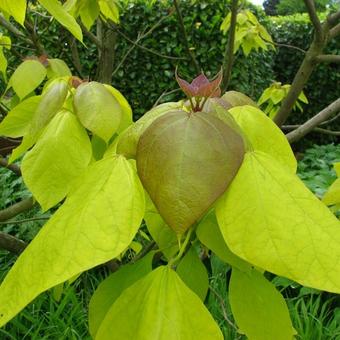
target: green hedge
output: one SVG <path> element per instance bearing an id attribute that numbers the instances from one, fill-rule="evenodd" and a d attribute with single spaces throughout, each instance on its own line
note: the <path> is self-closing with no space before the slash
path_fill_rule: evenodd
<path id="1" fill-rule="evenodd" d="M 122 91 L 132 105 L 135 120 L 149 110 L 160 95 L 177 87 L 174 77 L 174 71 L 177 65 L 180 75 L 187 79 L 192 79 L 195 75 L 195 71 L 187 57 L 182 38 L 177 22 L 177 17 L 175 12 L 166 18 L 153 32 L 139 43 L 145 47 L 161 54 L 186 58 L 186 60 L 175 60 L 162 58 L 135 46 L 127 55 L 132 44 L 118 34 L 114 58 L 116 67 L 126 55 L 125 61 L 113 77 L 113 85 Z M 209 77 L 218 72 L 222 64 L 226 40 L 219 28 L 223 18 L 228 14 L 228 0 L 195 1 L 181 0 L 181 7 L 191 46 L 202 69 Z M 276 52 L 252 53 L 246 58 L 241 51 L 237 54 L 233 70 L 230 89 L 241 91 L 257 100 L 264 89 L 274 80 L 290 84 L 302 60 L 303 54 L 296 50 L 280 47 Z M 302 114 L 298 112 L 291 116 L 289 123 L 301 123 L 334 100 L 338 95 L 340 75 L 339 66 L 333 64 L 329 65 L 318 65 L 311 78 L 305 91 L 310 103 Z M 172 0 L 155 1 L 153 6 L 147 5 L 145 0 L 136 0 L 131 3 L 126 1 L 122 10 L 120 30 L 132 40 L 136 39 L 139 32 L 150 29 L 161 17 L 167 16 L 172 7 Z M 306 50 L 311 40 L 311 25 L 301 16 L 276 18 L 266 17 L 262 11 L 253 6 L 249 5 L 271 34 L 276 42 L 295 45 Z M 51 25 L 43 17 L 38 17 L 39 34 L 50 56 L 63 58 L 70 66 L 71 54 L 66 37 L 68 33 L 53 21 Z M 93 79 L 96 73 L 97 61 L 97 49 L 85 38 L 86 48 L 78 44 L 84 74 Z M 340 53 L 340 40 L 331 42 L 325 53 Z M 313 141 L 320 144 L 335 140 L 331 137 L 311 134 Z M 163 101 L 177 100 L 182 97 L 178 91 L 162 98 Z M 339 129 L 339 124 L 333 124 L 332 129 Z M 26 55 L 27 50 L 16 49 Z M 17 59 L 12 65 L 18 63 Z"/>

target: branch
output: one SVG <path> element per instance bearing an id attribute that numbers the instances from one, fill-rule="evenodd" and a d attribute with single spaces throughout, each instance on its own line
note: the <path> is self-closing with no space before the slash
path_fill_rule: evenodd
<path id="1" fill-rule="evenodd" d="M 267 43 L 272 45 L 280 47 L 284 47 L 297 50 L 298 51 L 304 54 L 306 54 L 306 51 L 299 47 L 293 45 L 281 43 L 279 43 L 267 40 L 265 38 L 261 37 L 263 41 L 264 40 Z"/>
<path id="2" fill-rule="evenodd" d="M 78 49 L 76 43 L 75 38 L 69 34 L 67 33 L 67 38 L 70 49 L 71 49 L 72 63 L 74 65 L 75 69 L 80 77 L 83 78 L 81 61 L 80 60 Z"/>
<path id="3" fill-rule="evenodd" d="M 340 24 L 338 24 L 329 31 L 329 38 L 331 39 L 339 35 L 340 33 Z"/>
<path id="4" fill-rule="evenodd" d="M 222 93 L 226 91 L 228 87 L 231 77 L 231 72 L 234 60 L 234 47 L 235 37 L 237 18 L 238 0 L 232 0 L 231 9 L 231 19 L 229 32 L 228 41 L 225 52 L 223 64 L 223 81 L 221 87 L 221 89 Z"/>
<path id="5" fill-rule="evenodd" d="M 23 200 L 17 203 L 16 203 L 9 207 L 2 210 L 0 210 L 0 221 L 5 221 L 21 213 L 31 209 L 35 204 L 35 200 L 31 197 L 29 198 L 23 199 Z"/>
<path id="6" fill-rule="evenodd" d="M 179 5 L 178 0 L 173 0 L 173 1 L 176 11 L 178 17 L 179 25 L 180 29 L 182 33 L 182 36 L 188 55 L 192 61 L 193 64 L 196 72 L 196 74 L 198 74 L 202 71 L 201 70 L 197 61 L 191 49 L 190 48 L 187 34 L 183 20 L 182 14 Z"/>
<path id="7" fill-rule="evenodd" d="M 0 16 L 0 24 L 10 32 L 19 38 L 20 38 L 26 42 L 28 44 L 32 45 L 32 41 L 27 38 L 24 34 L 13 25 L 5 19 L 3 15 L 1 13 Z"/>
<path id="8" fill-rule="evenodd" d="M 15 254 L 19 254 L 26 248 L 27 244 L 23 241 L 15 237 L 0 231 L 0 248 L 4 249 L 10 252 Z"/>
<path id="9" fill-rule="evenodd" d="M 289 142 L 292 143 L 297 141 L 314 129 L 319 125 L 326 120 L 332 115 L 338 113 L 340 110 L 340 98 L 339 98 L 310 119 L 295 130 L 287 134 L 286 136 Z M 320 128 L 318 128 L 319 130 L 320 132 Z M 324 130 L 326 129 L 321 129 Z"/>
<path id="10" fill-rule="evenodd" d="M 21 176 L 21 171 L 19 166 L 15 164 L 8 164 L 7 160 L 3 158 L 0 155 L 0 166 L 3 167 L 7 168 L 16 174 L 16 175 Z"/>
<path id="11" fill-rule="evenodd" d="M 42 55 L 46 54 L 45 50 L 41 43 L 40 43 L 38 35 L 37 36 L 35 25 L 31 23 L 27 16 L 26 17 L 24 24 L 24 25 L 28 32 L 33 46 L 34 46 L 36 50 L 38 55 Z"/>
<path id="12" fill-rule="evenodd" d="M 318 62 L 331 63 L 340 63 L 340 55 L 335 55 L 329 54 L 327 55 L 320 55 L 316 57 L 316 61 Z"/>
<path id="13" fill-rule="evenodd" d="M 154 107 L 158 105 L 162 98 L 168 95 L 176 92 L 181 91 L 181 89 L 179 88 L 178 88 L 168 91 L 167 90 L 162 93 L 157 99 L 153 105 L 152 107 Z"/>
<path id="14" fill-rule="evenodd" d="M 89 31 L 80 20 L 78 23 L 79 23 L 81 27 L 83 32 L 89 39 L 92 43 L 93 43 L 100 49 L 102 48 L 102 44 L 100 40 L 96 37 L 96 35 Z"/>
<path id="15" fill-rule="evenodd" d="M 340 19 L 340 11 L 337 12 L 332 14 L 330 14 L 327 18 L 327 20 L 331 27 L 332 27 L 338 24 L 338 22 Z"/>
<path id="16" fill-rule="evenodd" d="M 318 41 L 322 41 L 323 37 L 323 32 L 321 24 L 316 12 L 314 0 L 304 0 L 305 6 L 306 6 L 309 17 L 314 27 L 315 31 L 316 40 Z"/>
<path id="17" fill-rule="evenodd" d="M 40 216 L 42 217 L 36 217 L 30 218 L 19 220 L 13 220 L 3 221 L 5 222 L 0 221 L 0 225 L 15 224 L 20 224 L 30 222 L 42 220 L 49 220 L 50 218 L 51 217 L 46 217 Z"/>

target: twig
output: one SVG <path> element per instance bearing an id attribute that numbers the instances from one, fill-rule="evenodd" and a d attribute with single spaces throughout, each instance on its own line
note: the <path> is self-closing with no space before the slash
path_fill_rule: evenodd
<path id="1" fill-rule="evenodd" d="M 80 60 L 79 54 L 76 42 L 74 37 L 69 34 L 67 34 L 68 43 L 71 50 L 72 62 L 78 74 L 81 78 L 83 78 L 81 61 Z"/>
<path id="2" fill-rule="evenodd" d="M 20 224 L 28 222 L 43 220 L 48 220 L 51 218 L 49 217 L 33 217 L 35 218 L 31 218 L 19 220 L 10 220 L 3 222 L 4 221 L 0 221 L 0 225 L 15 224 Z"/>
<path id="3" fill-rule="evenodd" d="M 3 159 L 0 155 L 0 166 L 8 169 L 15 173 L 16 175 L 21 176 L 21 171 L 19 166 L 15 164 L 8 164 L 7 160 L 4 157 Z"/>
<path id="4" fill-rule="evenodd" d="M 234 323 L 229 319 L 225 304 L 224 300 L 210 284 L 209 287 L 209 288 L 217 298 L 219 300 L 223 316 L 223 317 L 228 324 L 237 331 L 238 331 L 238 329 Z"/>
<path id="5" fill-rule="evenodd" d="M 135 41 L 135 44 L 132 45 L 121 59 L 119 63 L 113 72 L 112 75 L 113 76 L 116 74 L 125 61 L 128 56 L 136 46 L 139 42 L 139 41 L 143 39 L 153 32 L 161 23 L 171 15 L 172 15 L 173 12 L 169 12 L 169 14 L 163 17 L 152 26 L 149 30 L 145 32 L 145 29 L 141 32 L 138 33 L 137 38 Z M 115 28 L 116 27 L 111 24 L 112 28 L 116 30 Z"/>
<path id="6" fill-rule="evenodd" d="M 316 57 L 316 61 L 318 62 L 331 63 L 340 63 L 340 55 L 337 55 L 327 54 L 325 55 L 320 55 Z"/>
<path id="7" fill-rule="evenodd" d="M 178 0 L 173 0 L 173 1 L 176 11 L 178 19 L 179 25 L 180 31 L 181 29 L 182 36 L 188 55 L 192 61 L 194 67 L 197 74 L 199 74 L 201 71 L 198 63 L 193 52 L 192 51 L 189 45 L 189 41 L 188 38 L 183 19 L 181 11 L 179 5 Z"/>
<path id="8" fill-rule="evenodd" d="M 323 122 L 328 119 L 331 115 L 340 112 L 340 98 L 339 98 L 310 119 L 295 130 L 288 133 L 286 136 L 289 142 L 292 143 L 297 141 L 314 129 Z M 336 131 L 329 133 L 329 131 L 331 130 L 321 129 L 322 132 L 328 131 L 328 134 L 338 135 Z M 318 129 L 320 133 L 320 128 L 318 128 Z"/>
<path id="9" fill-rule="evenodd" d="M 24 241 L 19 239 L 15 237 L 0 231 L 0 248 L 4 249 L 10 252 L 15 254 L 19 254 L 25 249 L 27 245 Z"/>
<path id="10" fill-rule="evenodd" d="M 280 47 L 284 47 L 297 50 L 298 51 L 304 54 L 306 53 L 306 51 L 299 47 L 292 45 L 283 43 L 279 43 L 271 41 L 268 40 L 262 37 L 261 37 L 266 43 L 276 46 Z"/>
<path id="11" fill-rule="evenodd" d="M 140 259 L 144 257 L 146 255 L 156 247 L 156 243 L 157 242 L 153 241 L 149 243 L 148 244 L 131 260 L 131 263 L 135 263 L 136 262 Z"/>
<path id="12" fill-rule="evenodd" d="M 27 43 L 28 44 L 33 45 L 32 41 L 26 37 L 24 33 L 23 33 L 19 30 L 16 27 L 6 20 L 2 14 L 0 14 L 0 24 L 10 32 Z"/>
<path id="13" fill-rule="evenodd" d="M 16 203 L 9 207 L 2 210 L 0 210 L 0 221 L 6 221 L 25 211 L 32 209 L 35 204 L 35 200 L 31 197 L 29 198 L 23 199 L 23 200 L 17 203 Z"/>
<path id="14" fill-rule="evenodd" d="M 38 34 L 37 36 L 35 25 L 31 23 L 27 15 L 25 20 L 24 25 L 26 29 L 29 34 L 31 40 L 36 50 L 38 55 L 42 55 L 46 54 L 45 50 L 40 41 L 39 42 Z"/>
<path id="15" fill-rule="evenodd" d="M 181 90 L 182 89 L 179 88 L 175 89 L 168 91 L 167 90 L 162 93 L 157 99 L 153 105 L 152 107 L 154 107 L 158 105 L 162 98 L 168 95 L 176 92 L 181 91 Z"/>
<path id="16" fill-rule="evenodd" d="M 166 59 L 177 60 L 186 60 L 186 58 L 182 57 L 178 57 L 165 55 L 153 50 L 146 47 L 142 45 L 138 44 L 138 42 L 134 41 L 127 36 L 126 34 L 121 31 L 115 26 L 114 26 L 117 33 L 119 34 L 128 41 L 133 44 L 137 47 L 150 53 L 161 57 Z"/>
<path id="17" fill-rule="evenodd" d="M 330 123 L 336 121 L 339 117 L 340 119 L 340 113 L 338 114 L 332 118 L 323 122 L 320 124 L 318 125 L 322 126 L 330 124 Z"/>
<path id="18" fill-rule="evenodd" d="M 234 48 L 235 36 L 237 20 L 238 0 L 232 0 L 231 9 L 231 18 L 228 38 L 228 42 L 226 46 L 223 64 L 223 79 L 222 83 L 221 88 L 223 94 L 228 88 L 231 77 L 231 73 L 234 60 Z"/>

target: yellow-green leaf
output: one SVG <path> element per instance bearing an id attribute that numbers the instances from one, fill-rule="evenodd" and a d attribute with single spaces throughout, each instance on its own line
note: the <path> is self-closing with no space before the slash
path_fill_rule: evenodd
<path id="1" fill-rule="evenodd" d="M 61 77 L 70 76 L 72 75 L 71 72 L 66 64 L 63 60 L 59 59 L 48 59 L 48 67 L 47 72 L 48 78 L 54 78 Z"/>
<path id="2" fill-rule="evenodd" d="M 74 98 L 74 105 L 75 111 L 84 127 L 85 127 L 105 141 L 108 142 L 113 135 L 118 129 L 121 123 L 122 117 L 122 109 L 118 101 L 108 89 L 102 84 L 95 82 L 91 82 L 89 83 L 84 83 L 77 88 Z"/>
<path id="3" fill-rule="evenodd" d="M 4 11 L 14 18 L 17 22 L 23 26 L 24 26 L 24 22 L 26 13 L 26 0 L 1 0 L 0 3 L 0 10 Z"/>
<path id="4" fill-rule="evenodd" d="M 330 210 L 311 193 L 300 180 L 272 157 L 260 151 L 248 152 L 243 163 L 231 185 L 216 207 L 217 218 L 223 236 L 232 252 L 249 262 L 259 267 L 281 276 L 287 277 L 304 285 L 322 290 L 340 293 L 340 268 L 338 264 L 340 255 L 340 223 Z"/>
<path id="5" fill-rule="evenodd" d="M 40 132 L 51 120 L 61 109 L 64 103 L 68 93 L 68 83 L 66 79 L 62 78 L 58 78 L 51 82 L 44 91 L 42 95 L 38 106 L 33 116 L 29 132 L 34 136 Z"/>
<path id="6" fill-rule="evenodd" d="M 267 153 L 288 167 L 292 172 L 296 173 L 297 162 L 293 152 L 284 134 L 271 119 L 266 116 L 261 110 L 248 105 L 244 106 L 236 107 L 229 110 L 229 111 L 236 121 L 252 145 L 253 149 Z"/>
<path id="7" fill-rule="evenodd" d="M 233 268 L 229 286 L 229 299 L 233 315 L 237 324 L 240 329 L 239 332 L 246 335 L 248 339 L 255 340 L 293 340 L 293 335 L 296 333 L 292 325 L 286 303 L 282 295 L 276 289 L 274 285 L 264 278 L 262 274 L 254 269 L 246 273 Z"/>
<path id="8" fill-rule="evenodd" d="M 117 133 L 121 133 L 123 131 L 133 123 L 132 110 L 128 102 L 121 92 L 109 85 L 105 84 L 104 85 L 111 93 L 116 99 L 119 103 L 122 109 L 122 117 L 121 122 L 117 131 Z"/>
<path id="9" fill-rule="evenodd" d="M 39 61 L 35 60 L 26 60 L 20 64 L 14 72 L 9 81 L 8 87 L 13 87 L 13 89 L 21 100 L 36 89 L 42 82 L 46 76 L 46 69 Z"/>
<path id="10" fill-rule="evenodd" d="M 168 267 L 162 266 L 156 269 L 140 280 L 135 283 L 124 291 L 112 306 L 106 316 L 97 333 L 96 340 L 111 340 L 113 334 L 118 339 L 151 340 L 222 340 L 223 336 L 218 326 L 198 296 L 187 287 L 173 270 Z"/>
<path id="11" fill-rule="evenodd" d="M 97 18 L 99 14 L 100 10 L 97 0 L 84 0 L 81 8 L 79 14 L 80 14 L 81 20 L 84 25 L 87 29 L 89 31 Z"/>
<path id="12" fill-rule="evenodd" d="M 235 267 L 242 271 L 249 272 L 251 265 L 234 254 L 228 247 L 222 235 L 218 225 L 214 210 L 212 210 L 202 219 L 198 226 L 196 230 L 196 234 L 201 243 L 212 251 L 223 261 L 234 267 Z"/>
<path id="13" fill-rule="evenodd" d="M 25 183 L 44 210 L 47 210 L 62 200 L 68 193 L 75 178 L 80 176 L 91 160 L 92 153 L 90 141 L 85 130 L 78 121 L 73 113 L 66 111 L 60 111 L 52 120 L 36 144 L 25 156 L 22 162 L 22 170 L 23 178 Z"/>
<path id="14" fill-rule="evenodd" d="M 339 204 L 340 202 L 340 178 L 339 178 L 335 180 L 329 188 L 328 190 L 323 197 L 322 200 L 325 204 L 330 205 Z"/>
<path id="15" fill-rule="evenodd" d="M 10 137 L 15 138 L 23 136 L 29 131 L 29 126 L 32 118 L 37 108 L 41 98 L 41 96 L 34 96 L 28 98 L 21 102 L 17 105 L 8 113 L 0 124 L 0 135 L 4 135 Z"/>
<path id="16" fill-rule="evenodd" d="M 208 274 L 206 268 L 200 259 L 196 251 L 193 246 L 192 246 L 179 263 L 176 270 L 177 273 L 185 284 L 203 301 L 204 301 L 208 291 L 209 285 L 209 281 Z"/>
<path id="17" fill-rule="evenodd" d="M 64 203 L 41 230 L 17 260 L 0 287 L 0 326 L 5 324 L 40 293 L 54 286 L 71 278 L 75 275 L 118 256 L 131 242 L 139 227 L 144 213 L 144 194 L 143 189 L 132 165 L 123 157 L 107 158 L 92 164 L 78 183 L 82 183 L 70 194 Z"/>
<path id="18" fill-rule="evenodd" d="M 21 144 L 14 149 L 13 150 L 10 157 L 9 158 L 9 163 L 12 163 L 22 155 L 29 149 L 34 145 L 38 136 L 34 136 L 34 137 L 30 134 L 28 134 L 23 137 Z"/>
<path id="19" fill-rule="evenodd" d="M 116 0 L 99 0 L 99 3 L 100 11 L 106 19 L 109 19 L 115 23 L 119 23 L 119 10 L 117 5 Z"/>
<path id="20" fill-rule="evenodd" d="M 82 31 L 80 27 L 73 16 L 68 13 L 63 7 L 61 3 L 57 0 L 38 0 L 41 5 L 63 26 L 73 34 L 78 40 L 82 42 L 83 37 L 82 36 Z"/>
<path id="21" fill-rule="evenodd" d="M 104 281 L 102 281 L 92 296 L 89 305 L 89 330 L 92 337 L 94 338 L 105 316 L 112 305 L 124 290 L 143 277 L 152 271 L 152 260 L 155 252 L 151 252 L 134 264 L 128 264 L 123 266 L 117 271 L 108 276 Z"/>

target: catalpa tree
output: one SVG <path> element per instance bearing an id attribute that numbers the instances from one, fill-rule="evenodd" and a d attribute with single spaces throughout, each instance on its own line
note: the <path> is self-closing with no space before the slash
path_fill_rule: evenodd
<path id="1" fill-rule="evenodd" d="M 240 332 L 250 339 L 292 339 L 295 333 L 284 298 L 264 275 L 266 271 L 285 277 L 307 286 L 336 293 L 340 293 L 340 223 L 326 205 L 339 205 L 339 182 L 335 182 L 322 202 L 309 191 L 296 175 L 296 160 L 287 138 L 279 128 L 295 104 L 317 60 L 337 57 L 320 55 L 328 40 L 338 34 L 340 12 L 330 15 L 322 25 L 315 13 L 313 2 L 305 0 L 315 31 L 315 39 L 273 120 L 258 108 L 256 103 L 242 93 L 227 90 L 234 53 L 241 46 L 248 53 L 254 48 L 262 48 L 269 38 L 252 15 L 243 11 L 238 21 L 237 1 L 232 1 L 232 11 L 223 26 L 229 33 L 226 62 L 220 73 L 211 81 L 202 73 L 190 83 L 177 75 L 178 84 L 183 91 L 183 101 L 158 104 L 133 124 L 131 108 L 122 94 L 110 85 L 73 76 L 63 60 L 43 56 L 27 59 L 18 66 L 8 80 L 3 103 L 11 106 L 0 124 L 0 135 L 12 138 L 22 138 L 8 159 L 1 159 L 1 164 L 21 175 L 33 196 L 0 212 L 0 220 L 7 220 L 38 202 L 43 212 L 54 207 L 55 212 L 27 247 L 21 241 L 2 233 L 1 244 L 3 248 L 22 253 L 0 286 L 0 325 L 4 325 L 41 293 L 65 282 L 70 282 L 86 270 L 124 256 L 127 249 L 132 248 L 138 237 L 150 240 L 139 254 L 102 281 L 92 297 L 89 307 L 89 332 L 94 339 L 224 339 L 221 331 L 204 304 L 209 288 L 208 272 L 202 261 L 202 251 L 211 251 L 233 268 L 229 284 L 229 298 L 233 314 Z M 99 16 L 104 26 L 115 20 L 116 6 L 113 1 L 68 1 L 63 5 L 55 0 L 38 0 L 41 6 L 72 33 L 77 39 L 82 40 L 82 26 L 90 27 Z M 21 32 L 8 20 L 11 15 L 21 26 L 25 24 L 26 1 L 0 1 L 0 8 L 9 32 Z M 338 100 L 287 136 L 292 140 L 307 133 L 339 109 Z M 180 27 L 186 35 L 178 2 L 174 1 Z M 12 40 L 2 35 L 2 40 L 7 44 Z M 195 60 L 192 50 L 188 49 L 188 56 Z M 21 158 L 20 167 L 12 162 Z M 33 29 L 30 40 L 35 45 Z M 14 96 L 7 100 L 11 90 Z"/>

